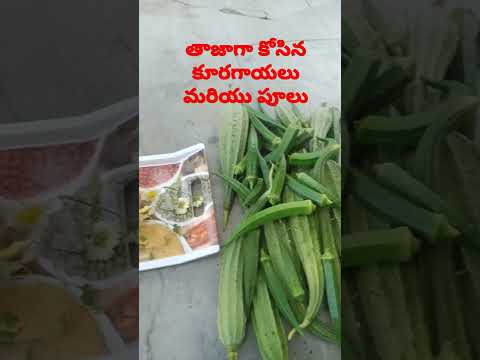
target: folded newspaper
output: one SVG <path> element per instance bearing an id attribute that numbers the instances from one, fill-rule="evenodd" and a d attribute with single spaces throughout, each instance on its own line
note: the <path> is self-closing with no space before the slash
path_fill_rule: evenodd
<path id="1" fill-rule="evenodd" d="M 207 162 L 205 154 L 205 148 L 203 144 L 198 144 L 174 153 L 146 156 L 140 157 L 139 166 L 139 267 L 140 271 L 169 266 L 186 262 L 213 254 L 219 251 L 215 214 Z"/>

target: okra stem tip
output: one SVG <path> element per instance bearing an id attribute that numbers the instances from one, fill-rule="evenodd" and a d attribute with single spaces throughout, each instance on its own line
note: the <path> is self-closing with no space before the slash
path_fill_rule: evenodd
<path id="1" fill-rule="evenodd" d="M 289 332 L 288 337 L 288 341 L 291 341 L 296 333 L 297 333 L 297 329 L 295 328 L 294 328 Z"/>
<path id="2" fill-rule="evenodd" d="M 228 360 L 238 360 L 238 352 L 236 351 L 229 351 L 228 354 Z"/>

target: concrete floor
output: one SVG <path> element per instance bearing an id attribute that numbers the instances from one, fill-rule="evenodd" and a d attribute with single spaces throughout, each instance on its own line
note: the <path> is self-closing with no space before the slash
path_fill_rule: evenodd
<path id="1" fill-rule="evenodd" d="M 31 0 L 5 0 L 0 6 L 0 46 L 1 50 L 0 63 L 0 123 L 25 122 L 87 113 L 121 100 L 138 95 L 138 30 L 137 5 L 131 1 L 119 0 L 68 2 L 57 0 L 42 2 Z"/>
<path id="2" fill-rule="evenodd" d="M 226 43 L 254 43 L 273 36 L 287 40 L 306 40 L 308 56 L 296 59 L 268 58 L 273 64 L 296 67 L 302 72 L 302 78 L 295 82 L 273 83 L 276 89 L 302 89 L 310 94 L 310 102 L 302 109 L 307 113 L 324 101 L 339 106 L 340 102 L 340 0 L 307 0 L 303 1 L 273 0 L 250 1 L 200 0 L 175 1 L 167 0 L 140 0 L 140 155 L 170 152 L 200 142 L 206 143 L 210 170 L 218 170 L 218 129 L 222 121 L 220 106 L 214 105 L 187 105 L 182 102 L 183 90 L 197 85 L 191 78 L 192 65 L 204 62 L 212 66 L 229 63 L 250 66 L 265 64 L 265 60 L 253 56 L 242 58 L 192 58 L 185 55 L 185 46 L 195 42 Z M 225 353 L 217 337 L 216 314 L 218 255 L 188 264 L 140 273 L 140 360 L 225 360 Z M 291 359 L 303 360 L 324 359 L 340 359 L 339 349 L 309 337 L 291 342 Z M 254 337 L 250 332 L 241 352 L 241 360 L 259 360 Z M 221 184 L 214 179 L 213 184 L 217 213 L 220 214 L 222 193 Z M 257 84 L 244 80 L 237 84 L 244 90 L 254 90 L 266 83 Z M 225 89 L 229 84 L 213 83 L 208 85 Z"/>

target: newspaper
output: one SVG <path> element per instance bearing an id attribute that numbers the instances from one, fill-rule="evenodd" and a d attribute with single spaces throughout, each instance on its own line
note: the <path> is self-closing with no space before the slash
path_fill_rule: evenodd
<path id="1" fill-rule="evenodd" d="M 139 218 L 140 222 L 139 247 L 139 267 L 140 271 L 148 270 L 183 263 L 219 252 L 218 238 L 215 214 L 204 144 L 198 144 L 174 153 L 140 157 L 139 166 Z"/>

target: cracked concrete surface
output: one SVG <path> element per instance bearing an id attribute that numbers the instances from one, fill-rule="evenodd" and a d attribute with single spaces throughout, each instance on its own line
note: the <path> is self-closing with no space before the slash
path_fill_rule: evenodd
<path id="1" fill-rule="evenodd" d="M 206 84 L 191 80 L 192 66 L 204 63 L 209 67 L 229 64 L 233 66 L 254 67 L 271 63 L 275 66 L 297 67 L 302 75 L 301 80 L 268 83 L 272 88 L 306 90 L 312 100 L 302 108 L 307 113 L 324 101 L 340 106 L 340 0 L 309 0 L 301 1 L 279 0 L 239 0 L 235 1 L 217 0 L 140 0 L 140 153 L 145 155 L 172 151 L 200 142 L 205 143 L 210 167 L 212 171 L 218 170 L 218 128 L 222 122 L 219 105 L 187 105 L 182 102 L 183 91 L 194 86 L 205 88 Z M 140 360 L 225 360 L 225 353 L 217 337 L 216 312 L 218 256 L 208 258 L 175 267 L 140 273 Z M 185 55 L 185 47 L 195 42 L 256 44 L 273 36 L 289 41 L 305 40 L 309 55 L 303 58 L 274 58 L 262 59 L 257 56 L 235 57 L 208 57 L 192 58 Z M 337 348 L 307 336 L 291 342 L 291 359 L 302 360 L 325 359 L 332 360 L 341 359 Z M 213 81 L 207 85 L 222 89 L 230 85 L 253 91 L 265 87 L 267 83 L 245 80 Z M 240 355 L 242 360 L 260 360 L 252 333 L 250 329 Z M 212 178 L 217 211 L 220 215 L 222 192 L 220 182 Z M 232 222 L 238 221 L 238 208 Z"/>

